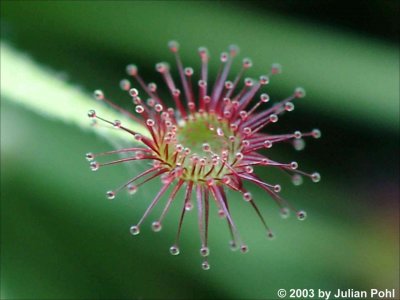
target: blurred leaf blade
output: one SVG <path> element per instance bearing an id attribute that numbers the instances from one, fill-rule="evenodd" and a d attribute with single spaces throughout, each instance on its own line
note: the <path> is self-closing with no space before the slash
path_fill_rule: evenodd
<path id="1" fill-rule="evenodd" d="M 2 99 L 20 104 L 29 109 L 46 117 L 54 119 L 78 126 L 87 130 L 92 128 L 91 123 L 85 116 L 90 109 L 96 109 L 97 112 L 103 113 L 112 120 L 119 119 L 130 128 L 135 131 L 146 134 L 146 130 L 140 124 L 132 122 L 130 119 L 124 117 L 119 113 L 114 112 L 93 99 L 79 89 L 70 85 L 63 80 L 61 76 L 42 68 L 26 56 L 20 53 L 5 43 L 1 43 L 1 95 Z M 129 135 L 120 135 L 119 131 L 106 129 L 101 127 L 96 127 L 96 132 L 105 136 L 109 137 L 113 135 L 123 139 L 129 138 Z"/>

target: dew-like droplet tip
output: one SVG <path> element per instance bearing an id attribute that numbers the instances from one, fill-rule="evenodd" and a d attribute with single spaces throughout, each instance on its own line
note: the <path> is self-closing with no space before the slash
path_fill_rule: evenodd
<path id="1" fill-rule="evenodd" d="M 178 246 L 174 245 L 172 246 L 171 246 L 169 250 L 171 254 L 172 255 L 176 256 L 176 255 L 180 254 L 180 250 Z"/>
<path id="2" fill-rule="evenodd" d="M 271 240 L 275 239 L 275 235 L 272 231 L 268 231 L 267 234 L 267 238 Z"/>
<path id="3" fill-rule="evenodd" d="M 205 270 L 209 270 L 210 268 L 210 264 L 206 261 L 205 260 L 202 264 L 202 269 Z"/>
<path id="4" fill-rule="evenodd" d="M 304 88 L 300 87 L 298 87 L 295 89 L 294 96 L 297 98 L 302 98 L 306 96 L 306 90 L 305 92 Z"/>
<path id="5" fill-rule="evenodd" d="M 242 63 L 244 68 L 246 69 L 252 67 L 252 60 L 249 58 L 244 58 Z"/>
<path id="6" fill-rule="evenodd" d="M 106 194 L 107 198 L 111 200 L 115 198 L 115 192 L 114 192 L 110 190 L 111 191 L 107 191 Z"/>
<path id="7" fill-rule="evenodd" d="M 95 110 L 89 110 L 87 114 L 89 118 L 95 118 L 96 117 L 96 113 Z"/>
<path id="8" fill-rule="evenodd" d="M 321 175 L 317 172 L 315 172 L 311 174 L 311 178 L 313 182 L 317 183 L 318 182 L 321 180 Z"/>
<path id="9" fill-rule="evenodd" d="M 151 227 L 154 232 L 158 232 L 161 231 L 162 227 L 161 223 L 158 221 L 154 221 L 151 226 Z"/>
<path id="10" fill-rule="evenodd" d="M 300 220 L 302 221 L 306 219 L 307 217 L 307 216 L 306 212 L 301 210 L 302 211 L 298 211 L 296 214 L 299 221 Z"/>
<path id="11" fill-rule="evenodd" d="M 272 63 L 271 69 L 271 73 L 274 74 L 278 74 L 282 73 L 282 66 L 278 63 L 274 63 L 273 65 Z"/>
<path id="12" fill-rule="evenodd" d="M 138 71 L 138 70 L 137 66 L 133 64 L 129 64 L 126 68 L 126 71 L 128 75 L 132 76 L 136 76 Z"/>
<path id="13" fill-rule="evenodd" d="M 90 152 L 88 153 L 87 154 L 86 152 L 85 157 L 88 161 L 92 161 L 94 158 L 94 154 Z"/>
<path id="14" fill-rule="evenodd" d="M 131 85 L 130 81 L 126 79 L 122 79 L 120 82 L 120 88 L 125 91 L 128 91 L 130 89 Z"/>
<path id="15" fill-rule="evenodd" d="M 138 235 L 140 233 L 140 229 L 139 226 L 135 225 L 134 225 L 130 227 L 130 233 L 133 235 Z"/>
<path id="16" fill-rule="evenodd" d="M 229 50 L 230 54 L 232 57 L 237 55 L 239 53 L 240 49 L 237 45 L 233 44 L 229 46 Z"/>
<path id="17" fill-rule="evenodd" d="M 204 246 L 202 247 L 201 247 L 200 251 L 200 255 L 204 257 L 207 257 L 209 254 L 209 248 Z"/>
<path id="18" fill-rule="evenodd" d="M 177 52 L 179 50 L 179 46 L 180 46 L 178 42 L 173 40 L 172 40 L 168 42 L 168 48 L 173 52 Z"/>
<path id="19" fill-rule="evenodd" d="M 317 139 L 321 138 L 321 134 L 322 135 L 320 130 L 318 129 L 313 129 L 312 132 L 312 136 L 316 139 Z"/>
<path id="20" fill-rule="evenodd" d="M 90 164 L 90 168 L 92 171 L 96 171 L 98 170 L 100 166 L 99 163 L 95 162 L 97 161 L 92 161 Z"/>
<path id="21" fill-rule="evenodd" d="M 240 246 L 240 251 L 243 253 L 248 253 L 249 250 L 248 246 L 243 244 L 243 245 Z"/>
<path id="22" fill-rule="evenodd" d="M 246 201 L 251 201 L 252 199 L 252 194 L 250 192 L 247 192 L 243 193 L 243 199 Z"/>
<path id="23" fill-rule="evenodd" d="M 100 90 L 95 90 L 93 94 L 95 98 L 95 99 L 99 100 L 103 100 L 104 98 L 104 93 Z"/>

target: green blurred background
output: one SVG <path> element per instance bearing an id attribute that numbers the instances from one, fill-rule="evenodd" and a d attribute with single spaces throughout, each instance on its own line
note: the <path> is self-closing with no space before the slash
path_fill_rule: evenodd
<path id="1" fill-rule="evenodd" d="M 1 41 L 28 55 L 41 66 L 59 72 L 68 84 L 81 87 L 89 95 L 95 88 L 103 88 L 120 106 L 129 101 L 118 89 L 118 81 L 125 76 L 124 68 L 129 63 L 136 63 L 147 80 L 160 82 L 153 65 L 160 61 L 173 62 L 166 45 L 168 40 L 175 39 L 180 41 L 184 63 L 198 69 L 197 46 L 208 46 L 213 59 L 211 69 L 214 75 L 218 68 L 217 57 L 231 42 L 240 45 L 241 57 L 250 56 L 255 65 L 248 74 L 254 77 L 267 72 L 271 63 L 280 62 L 285 69 L 266 89 L 274 101 L 289 95 L 296 86 L 305 86 L 308 96 L 296 105 L 296 111 L 286 115 L 270 130 L 275 133 L 320 127 L 324 138 L 309 141 L 304 152 L 297 152 L 287 145 L 276 146 L 268 153 L 273 160 L 298 161 L 302 169 L 308 171 L 319 170 L 323 179 L 318 185 L 307 182 L 296 188 L 285 178 L 268 170 L 259 170 L 263 178 L 272 183 L 281 182 L 283 195 L 293 204 L 308 211 L 308 221 L 300 222 L 293 217 L 282 221 L 272 200 L 255 188 L 251 190 L 277 236 L 272 242 L 266 239 L 261 225 L 250 207 L 234 194 L 230 195 L 233 215 L 251 251 L 245 255 L 229 250 L 226 223 L 216 217 L 216 208 L 212 208 L 210 240 L 210 271 L 205 272 L 200 269 L 199 242 L 195 213 L 187 215 L 182 234 L 181 255 L 174 257 L 167 252 L 175 237 L 181 201 L 175 202 L 160 234 L 150 231 L 150 222 L 160 214 L 161 206 L 146 222 L 140 235 L 134 238 L 129 234 L 129 227 L 139 219 L 159 185 L 156 181 L 146 186 L 133 197 L 123 194 L 114 201 L 107 200 L 104 193 L 143 169 L 144 165 L 118 166 L 92 174 L 83 155 L 89 151 L 97 152 L 113 149 L 112 145 L 92 131 L 86 131 L 36 114 L 1 94 L 1 299 L 165 299 L 180 298 L 275 299 L 278 288 L 348 289 L 395 288 L 399 297 L 399 88 L 398 1 L 355 1 L 348 4 L 335 1 L 286 1 L 261 2 L 63 1 L 1 1 Z M 67 104 L 51 98 L 51 103 L 62 110 Z M 81 110 L 82 118 L 86 120 L 86 110 Z"/>

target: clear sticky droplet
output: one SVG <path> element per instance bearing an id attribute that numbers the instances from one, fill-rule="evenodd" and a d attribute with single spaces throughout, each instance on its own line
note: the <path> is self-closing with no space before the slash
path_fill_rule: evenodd
<path id="1" fill-rule="evenodd" d="M 277 115 L 276 114 L 272 114 L 269 116 L 269 120 L 273 123 L 276 123 L 278 120 L 279 119 Z"/>
<path id="2" fill-rule="evenodd" d="M 249 147 L 251 143 L 249 143 L 251 142 L 247 140 L 243 140 L 242 143 L 243 146 L 245 147 Z"/>
<path id="3" fill-rule="evenodd" d="M 184 69 L 184 72 L 186 76 L 192 76 L 194 72 L 193 68 L 189 67 L 188 67 Z"/>
<path id="4" fill-rule="evenodd" d="M 160 104 L 156 104 L 154 108 L 155 108 L 156 112 L 161 112 L 163 110 L 163 106 Z"/>
<path id="5" fill-rule="evenodd" d="M 209 152 L 211 149 L 210 145 L 207 143 L 203 143 L 202 147 L 203 151 Z"/>
<path id="6" fill-rule="evenodd" d="M 244 58 L 243 61 L 243 66 L 244 68 L 248 68 L 252 67 L 252 60 L 249 58 Z"/>
<path id="7" fill-rule="evenodd" d="M 232 131 L 236 132 L 238 129 L 238 125 L 233 123 L 229 125 L 231 126 L 230 127 Z"/>
<path id="8" fill-rule="evenodd" d="M 146 122 L 147 126 L 152 127 L 155 125 L 155 121 L 152 119 L 147 119 Z"/>
<path id="9" fill-rule="evenodd" d="M 321 134 L 322 135 L 320 130 L 319 129 L 316 129 L 312 130 L 312 136 L 316 139 L 317 139 L 321 138 Z"/>
<path id="10" fill-rule="evenodd" d="M 157 87 L 156 83 L 152 82 L 148 84 L 148 88 L 152 93 L 156 92 L 157 88 Z"/>
<path id="11" fill-rule="evenodd" d="M 132 103 L 135 105 L 141 105 L 142 103 L 142 101 L 140 97 L 132 97 Z"/>
<path id="12" fill-rule="evenodd" d="M 142 112 L 143 114 L 144 110 L 143 106 L 139 105 L 137 106 L 136 106 L 135 110 L 136 112 L 141 114 Z"/>
<path id="13" fill-rule="evenodd" d="M 130 88 L 131 84 L 129 80 L 125 79 L 124 79 L 120 81 L 120 88 L 125 91 L 128 91 Z"/>
<path id="14" fill-rule="evenodd" d="M 138 90 L 134 88 L 133 88 L 129 90 L 129 94 L 133 97 L 137 97 L 139 94 Z"/>
<path id="15" fill-rule="evenodd" d="M 275 238 L 275 234 L 271 231 L 268 231 L 267 234 L 267 238 L 271 240 Z"/>
<path id="16" fill-rule="evenodd" d="M 261 77 L 260 75 L 259 81 L 261 85 L 265 85 L 269 83 L 269 80 L 268 76 L 264 75 L 262 75 Z"/>
<path id="17" fill-rule="evenodd" d="M 187 211 L 191 211 L 193 208 L 193 204 L 191 202 L 187 202 L 185 205 L 185 210 Z"/>
<path id="18" fill-rule="evenodd" d="M 234 56 L 238 54 L 240 50 L 238 46 L 234 44 L 230 45 L 229 44 L 228 50 L 229 48 L 229 52 L 231 56 Z"/>
<path id="19" fill-rule="evenodd" d="M 305 139 L 300 138 L 298 139 L 293 140 L 293 146 L 295 150 L 300 151 L 304 149 L 306 145 L 305 141 L 303 140 Z"/>
<path id="20" fill-rule="evenodd" d="M 129 64 L 126 68 L 127 74 L 132 76 L 136 76 L 137 74 L 137 70 L 138 72 L 137 66 L 133 64 Z"/>
<path id="21" fill-rule="evenodd" d="M 209 248 L 204 246 L 202 247 L 201 247 L 200 251 L 200 255 L 204 257 L 207 257 L 209 254 Z"/>
<path id="22" fill-rule="evenodd" d="M 177 52 L 179 49 L 179 43 L 175 41 L 170 41 L 169 43 L 168 41 L 168 46 L 171 51 L 173 52 Z"/>
<path id="23" fill-rule="evenodd" d="M 146 100 L 148 106 L 151 107 L 155 107 L 153 106 L 157 103 L 156 102 L 153 98 L 148 98 L 147 101 Z"/>
<path id="24" fill-rule="evenodd" d="M 294 134 L 294 138 L 299 139 L 302 137 L 302 133 L 299 131 L 295 131 Z"/>
<path id="25" fill-rule="evenodd" d="M 107 191 L 106 194 L 107 198 L 111 200 L 115 198 L 115 192 L 111 191 Z"/>
<path id="26" fill-rule="evenodd" d="M 227 90 L 229 90 L 233 88 L 233 83 L 230 81 L 226 81 L 224 85 Z M 228 99 L 229 101 L 229 98 L 226 98 L 223 100 Z"/>
<path id="27" fill-rule="evenodd" d="M 245 78 L 244 83 L 247 87 L 250 87 L 254 85 L 254 80 L 251 78 Z"/>
<path id="28" fill-rule="evenodd" d="M 85 157 L 88 161 L 92 161 L 94 158 L 94 154 L 92 153 L 86 153 Z"/>
<path id="29" fill-rule="evenodd" d="M 293 185 L 298 186 L 300 186 L 303 182 L 303 177 L 301 175 L 297 174 L 296 174 L 292 176 L 292 181 Z"/>
<path id="30" fill-rule="evenodd" d="M 290 167 L 293 171 L 294 170 L 298 168 L 298 163 L 294 161 L 290 163 Z"/>
<path id="31" fill-rule="evenodd" d="M 130 195 L 132 195 L 136 193 L 138 189 L 136 185 L 135 185 L 132 184 L 128 185 L 128 191 Z"/>
<path id="32" fill-rule="evenodd" d="M 204 47 L 199 47 L 198 50 L 200 57 L 203 59 L 207 58 L 208 54 L 208 49 Z"/>
<path id="33" fill-rule="evenodd" d="M 321 179 L 321 177 L 319 173 L 317 172 L 315 172 L 311 174 L 311 177 L 312 181 L 316 183 L 320 181 Z"/>
<path id="34" fill-rule="evenodd" d="M 243 195 L 243 199 L 246 201 L 251 201 L 252 200 L 252 196 L 250 192 L 245 192 Z"/>
<path id="35" fill-rule="evenodd" d="M 285 110 L 289 112 L 293 111 L 295 107 L 293 103 L 292 102 L 289 102 L 285 103 Z"/>
<path id="36" fill-rule="evenodd" d="M 304 89 L 300 87 L 299 87 L 295 89 L 294 96 L 297 98 L 301 98 L 305 97 L 306 93 Z"/>
<path id="37" fill-rule="evenodd" d="M 99 100 L 103 100 L 104 98 L 104 93 L 100 90 L 96 90 L 95 89 L 94 94 L 95 99 Z"/>
<path id="38" fill-rule="evenodd" d="M 156 66 L 156 70 L 161 73 L 163 73 L 167 71 L 169 67 L 168 68 L 168 64 L 164 63 L 157 63 Z"/>
<path id="39" fill-rule="evenodd" d="M 277 184 L 276 185 L 275 184 L 273 188 L 276 193 L 278 193 L 282 190 L 281 185 Z"/>
<path id="40" fill-rule="evenodd" d="M 264 93 L 262 95 L 261 93 L 260 100 L 264 103 L 268 102 L 270 98 L 268 94 Z"/>
<path id="41" fill-rule="evenodd" d="M 140 232 L 140 230 L 138 226 L 134 225 L 135 226 L 131 226 L 130 229 L 130 233 L 133 235 L 138 235 Z"/>
<path id="42" fill-rule="evenodd" d="M 254 171 L 253 167 L 249 166 L 246 166 L 245 168 L 245 172 L 249 174 L 253 173 Z"/>
<path id="43" fill-rule="evenodd" d="M 96 113 L 95 110 L 89 110 L 88 113 L 88 117 L 91 118 L 95 118 L 96 117 Z"/>
<path id="44" fill-rule="evenodd" d="M 273 74 L 280 74 L 282 71 L 282 66 L 278 63 L 274 63 L 273 65 L 272 63 L 271 72 Z"/>
<path id="45" fill-rule="evenodd" d="M 113 127 L 116 128 L 120 128 L 121 126 L 122 125 L 120 120 L 115 120 L 113 123 Z"/>
<path id="46" fill-rule="evenodd" d="M 298 220 L 304 221 L 302 220 L 305 220 L 307 217 L 307 215 L 305 211 L 299 211 L 296 213 Z"/>
<path id="47" fill-rule="evenodd" d="M 264 147 L 268 149 L 272 147 L 273 143 L 271 141 L 267 140 L 265 141 L 264 142 Z"/>
<path id="48" fill-rule="evenodd" d="M 156 232 L 157 232 L 161 231 L 162 227 L 161 223 L 158 221 L 154 221 L 151 226 L 153 231 Z"/>
<path id="49" fill-rule="evenodd" d="M 248 246 L 243 244 L 243 245 L 240 246 L 240 251 L 243 253 L 248 253 L 249 250 Z"/>
<path id="50" fill-rule="evenodd" d="M 180 153 L 180 151 L 181 153 L 184 149 L 183 145 L 179 144 L 178 143 L 175 147 L 176 151 Z"/>
<path id="51" fill-rule="evenodd" d="M 94 161 L 90 163 L 90 167 L 92 171 L 97 171 L 99 169 L 100 165 L 100 164 Z"/>
<path id="52" fill-rule="evenodd" d="M 171 246 L 169 250 L 171 254 L 172 255 L 176 256 L 177 255 L 180 253 L 180 250 L 178 246 L 174 245 L 172 246 Z"/>
<path id="53" fill-rule="evenodd" d="M 245 157 L 244 156 L 241 152 L 237 152 L 235 155 L 235 156 L 237 160 L 241 160 Z"/>
<path id="54" fill-rule="evenodd" d="M 202 269 L 205 270 L 209 270 L 210 268 L 210 264 L 206 261 L 205 260 L 202 264 Z"/>
<path id="55" fill-rule="evenodd" d="M 282 209 L 281 207 L 280 214 L 283 219 L 287 219 L 289 217 L 290 213 L 289 209 L 285 207 L 283 207 Z"/>
<path id="56" fill-rule="evenodd" d="M 224 52 L 222 52 L 220 56 L 221 63 L 222 62 L 226 62 L 228 59 L 228 53 Z"/>
<path id="57" fill-rule="evenodd" d="M 232 240 L 229 242 L 230 248 L 232 251 L 236 251 L 238 250 L 238 246 L 236 242 Z"/>

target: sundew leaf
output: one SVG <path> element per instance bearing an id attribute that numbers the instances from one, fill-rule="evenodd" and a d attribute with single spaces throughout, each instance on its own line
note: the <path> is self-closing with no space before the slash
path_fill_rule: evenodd
<path id="1" fill-rule="evenodd" d="M 90 172 L 85 164 L 84 171 L 81 154 L 87 148 L 71 130 L 55 129 L 54 134 L 71 141 L 75 135 L 75 145 L 69 144 L 71 154 L 66 158 L 63 152 L 65 146 L 58 138 L 42 144 L 36 141 L 48 128 L 49 121 L 37 120 L 43 127 L 29 135 L 35 159 L 27 156 L 12 160 L 7 168 L 17 174 L 22 169 L 33 178 L 28 186 L 23 176 L 16 174 L 8 179 L 8 196 L 17 194 L 16 201 L 7 201 L 7 206 L 15 209 L 13 214 L 8 214 L 8 242 L 8 253 L 18 253 L 19 261 L 8 257 L 8 270 L 12 270 L 17 292 L 25 291 L 27 285 L 37 289 L 50 288 L 64 296 L 116 298 L 120 296 L 170 298 L 184 295 L 193 297 L 201 289 L 230 298 L 274 298 L 277 288 L 310 287 L 310 281 L 318 288 L 336 289 L 343 284 L 354 286 L 358 284 L 357 278 L 365 278 L 383 289 L 395 277 L 390 272 L 396 264 L 396 256 L 392 251 L 391 244 L 376 228 L 378 221 L 367 225 L 354 222 L 339 222 L 311 211 L 309 220 L 301 225 L 272 219 L 271 224 L 279 235 L 272 243 L 266 241 L 258 223 L 243 210 L 236 210 L 244 203 L 238 198 L 232 198 L 236 218 L 244 220 L 242 228 L 251 232 L 245 236 L 252 252 L 245 256 L 227 251 L 226 225 L 213 218 L 212 229 L 213 259 L 211 273 L 205 274 L 200 269 L 196 255 L 198 250 L 198 234 L 195 222 L 185 224 L 184 234 L 187 238 L 182 255 L 176 259 L 167 253 L 175 232 L 179 211 L 172 210 L 164 230 L 156 239 L 149 230 L 133 241 L 126 228 L 141 216 L 150 198 L 159 187 L 158 182 L 151 183 L 130 202 L 135 207 L 128 207 L 123 200 L 112 206 L 105 198 L 94 199 L 99 188 L 97 177 L 92 182 L 85 171 Z M 289 91 L 297 81 L 304 85 L 314 99 L 319 99 L 315 106 L 317 110 L 337 114 L 345 113 L 357 120 L 374 120 L 388 127 L 394 125 L 393 94 L 397 76 L 388 65 L 388 61 L 393 61 L 393 51 L 388 51 L 374 43 L 363 42 L 364 48 L 358 46 L 348 52 L 342 51 L 353 44 L 351 38 L 302 26 L 296 27 L 272 17 L 265 20 L 223 8 L 209 9 L 209 4 L 183 6 L 172 2 L 171 6 L 158 2 L 159 7 L 141 2 L 136 6 L 119 2 L 113 6 L 85 5 L 79 2 L 74 10 L 69 4 L 43 3 L 29 7 L 29 2 L 24 2 L 24 10 L 34 12 L 26 18 L 43 18 L 46 30 L 56 33 L 67 31 L 70 36 L 60 35 L 64 39 L 74 40 L 79 37 L 83 47 L 102 46 L 117 54 L 139 51 L 150 60 L 165 58 L 168 54 L 164 46 L 166 40 L 172 37 L 180 40 L 186 49 L 194 50 L 199 41 L 216 49 L 224 49 L 228 43 L 236 42 L 258 62 L 273 59 L 283 63 L 290 77 L 273 83 Z M 318 201 L 343 203 L 345 192 L 341 194 L 333 184 L 320 191 Z M 20 195 L 33 194 L 37 202 L 44 201 L 34 209 L 26 204 L 35 202 Z M 112 120 L 108 111 L 96 107 L 94 101 L 86 97 L 92 103 L 82 113 L 93 107 Z M 194 63 L 196 55 L 184 49 L 186 63 Z M 55 166 L 62 171 L 55 176 L 41 176 L 54 172 Z M 115 173 L 107 173 L 104 180 L 108 184 Z M 84 128 L 90 128 L 86 118 L 80 115 Z M 255 192 L 257 200 L 265 199 L 265 193 Z M 380 66 L 375 52 L 385 57 Z M 300 192 L 295 201 L 300 201 L 307 195 Z M 366 48 L 373 58 L 370 62 L 364 52 Z M 255 72 L 265 70 L 257 62 Z M 45 275 L 46 280 L 40 280 L 38 270 Z M 56 26 L 49 26 L 47 20 L 55 21 Z M 92 149 L 94 139 L 86 140 Z M 134 24 L 146 24 L 146 30 Z M 361 253 L 365 253 L 366 260 L 359 259 Z M 65 259 L 59 264 L 54 264 L 60 257 Z M 364 229 L 371 234 L 359 235 Z M 365 86 L 366 82 L 375 82 L 375 85 Z M 51 243 L 44 243 L 44 234 Z M 272 206 L 271 215 L 278 211 Z M 41 10 L 44 4 L 48 14 Z M 21 281 L 20 273 L 27 276 Z M 392 71 L 379 73 L 387 68 Z M 63 271 L 59 275 L 59 265 Z"/>
<path id="2" fill-rule="evenodd" d="M 36 2 L 8 3 L 6 17 L 17 20 L 23 26 L 33 23 L 55 39 L 62 37 L 62 43 L 67 39 L 72 40 L 82 47 L 107 49 L 114 54 L 127 56 L 133 53 L 139 55 L 148 61 L 163 60 L 168 56 L 165 45 L 168 40 L 175 39 L 182 43 L 182 53 L 185 63 L 196 66 L 198 58 L 194 51 L 199 46 L 208 46 L 214 55 L 211 69 L 215 72 L 218 67 L 217 51 L 223 50 L 231 43 L 237 43 L 242 49 L 244 54 L 253 58 L 255 64 L 250 76 L 266 73 L 270 62 L 280 62 L 284 67 L 284 78 L 275 80 L 271 88 L 283 96 L 298 85 L 304 86 L 309 97 L 305 101 L 305 105 L 313 108 L 314 112 L 341 118 L 346 118 L 351 122 L 368 122 L 368 127 L 397 129 L 398 119 L 399 77 L 398 68 L 399 64 L 398 47 L 392 44 L 325 27 L 264 12 L 262 13 L 223 2 L 189 2 L 184 5 L 179 1 L 165 2 L 154 1 L 142 2 L 101 2 L 101 5 L 88 2 L 70 2 L 65 1 L 55 3 L 43 2 L 39 6 Z M 35 11 L 25 15 L 20 14 L 22 4 L 25 11 Z M 35 41 L 43 37 L 34 35 Z M 49 22 L 55 26 L 48 26 Z"/>
<path id="3" fill-rule="evenodd" d="M 60 75 L 41 67 L 25 55 L 20 53 L 7 44 L 1 42 L 1 98 L 7 101 L 11 101 L 19 104 L 43 116 L 70 124 L 76 125 L 83 129 L 87 130 L 92 128 L 93 124 L 85 115 L 89 110 L 93 109 L 112 121 L 116 119 L 120 120 L 122 124 L 137 132 L 146 134 L 147 130 L 142 126 L 125 117 L 120 113 L 115 112 L 95 100 L 82 90 L 69 84 L 62 79 L 62 75 Z M 96 132 L 108 138 L 127 139 L 134 140 L 130 135 L 124 134 L 119 130 L 110 130 L 110 126 L 96 126 Z"/>

